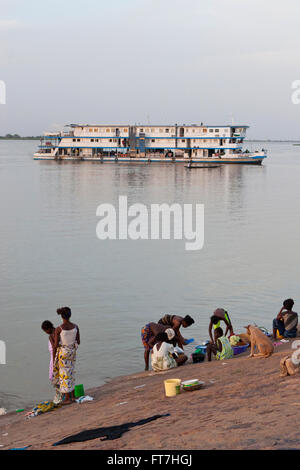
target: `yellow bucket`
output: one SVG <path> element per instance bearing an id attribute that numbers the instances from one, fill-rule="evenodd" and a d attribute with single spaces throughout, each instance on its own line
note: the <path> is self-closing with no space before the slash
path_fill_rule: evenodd
<path id="1" fill-rule="evenodd" d="M 164 381 L 165 391 L 166 396 L 168 397 L 172 397 L 178 395 L 180 392 L 181 379 L 168 379 Z"/>

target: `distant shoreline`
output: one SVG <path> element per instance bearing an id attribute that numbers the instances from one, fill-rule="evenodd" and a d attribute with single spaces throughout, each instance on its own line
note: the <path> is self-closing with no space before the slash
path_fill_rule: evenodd
<path id="1" fill-rule="evenodd" d="M 279 142 L 286 143 L 291 143 L 300 145 L 300 141 L 295 139 L 296 140 L 280 140 L 264 139 L 266 140 L 258 139 L 253 139 L 249 140 L 244 140 L 244 142 L 274 142 L 281 143 Z"/>
<path id="2" fill-rule="evenodd" d="M 39 136 L 28 136 L 24 137 L 15 135 L 10 137 L 6 136 L 0 136 L 0 140 L 39 140 L 42 138 Z"/>

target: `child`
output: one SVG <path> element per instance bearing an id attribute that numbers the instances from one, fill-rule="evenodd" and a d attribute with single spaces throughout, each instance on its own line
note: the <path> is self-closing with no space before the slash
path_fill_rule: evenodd
<path id="1" fill-rule="evenodd" d="M 233 357 L 233 350 L 231 346 L 230 342 L 227 337 L 223 335 L 223 329 L 219 327 L 215 329 L 215 343 L 209 343 L 207 346 L 207 355 L 208 361 L 211 361 L 211 357 L 212 353 L 215 355 L 217 360 L 220 360 L 229 359 Z"/>
<path id="2" fill-rule="evenodd" d="M 56 379 L 53 372 L 54 368 L 55 361 L 54 352 L 54 340 L 55 328 L 51 322 L 47 320 L 42 323 L 41 327 L 44 332 L 49 335 L 49 339 L 48 346 L 50 354 L 49 375 L 49 379 L 54 387 L 55 389 L 55 396 L 52 403 L 56 404 L 60 403 L 62 400 L 62 396 L 60 392 L 60 389 L 58 379 Z"/>

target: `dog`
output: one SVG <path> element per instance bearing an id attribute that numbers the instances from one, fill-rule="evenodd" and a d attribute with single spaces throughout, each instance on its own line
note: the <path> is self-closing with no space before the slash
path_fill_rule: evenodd
<path id="1" fill-rule="evenodd" d="M 245 326 L 247 333 L 250 337 L 251 345 L 251 351 L 249 357 L 263 357 L 268 358 L 274 352 L 274 348 L 272 343 L 270 339 L 257 327 L 250 325 Z M 259 353 L 254 354 L 255 346 Z"/>

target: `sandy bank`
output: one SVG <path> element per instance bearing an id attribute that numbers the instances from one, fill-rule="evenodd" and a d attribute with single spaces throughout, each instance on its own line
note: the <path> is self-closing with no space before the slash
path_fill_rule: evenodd
<path id="1" fill-rule="evenodd" d="M 248 352 L 227 361 L 187 365 L 183 367 L 163 373 L 144 372 L 124 377 L 119 377 L 100 387 L 87 392 L 95 397 L 95 401 L 82 404 L 74 404 L 31 419 L 25 419 L 24 414 L 10 413 L 0 418 L 0 444 L 5 445 L 1 449 L 31 445 L 31 449 L 58 449 L 51 445 L 56 441 L 77 432 L 97 427 L 117 425 L 146 418 L 156 414 L 170 413 L 171 415 L 132 429 L 116 440 L 102 442 L 98 439 L 90 441 L 62 446 L 59 449 L 227 449 L 300 449 L 300 433 L 297 422 L 300 415 L 299 376 L 279 378 L 279 360 L 290 348 L 290 343 L 275 347 L 275 352 L 269 359 L 255 358 L 247 358 Z M 205 381 L 205 389 L 193 392 L 184 392 L 174 398 L 165 398 L 163 383 L 164 378 L 180 378 L 184 380 L 195 378 Z M 134 388 L 144 383 L 144 387 Z"/>

